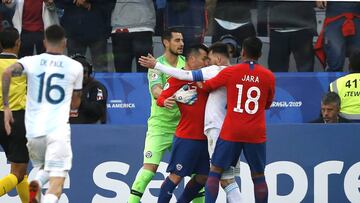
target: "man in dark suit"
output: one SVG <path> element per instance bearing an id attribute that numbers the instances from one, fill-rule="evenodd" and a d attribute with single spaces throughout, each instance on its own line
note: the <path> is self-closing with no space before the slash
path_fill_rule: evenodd
<path id="1" fill-rule="evenodd" d="M 337 93 L 333 92 L 329 92 L 322 97 L 321 106 L 321 117 L 315 120 L 311 121 L 311 123 L 350 123 L 351 121 L 340 116 L 339 116 L 341 100 Z"/>

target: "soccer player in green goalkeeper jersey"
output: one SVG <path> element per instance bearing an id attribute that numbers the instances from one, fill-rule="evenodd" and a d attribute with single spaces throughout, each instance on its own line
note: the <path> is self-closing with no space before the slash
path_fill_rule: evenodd
<path id="1" fill-rule="evenodd" d="M 156 70 L 152 69 L 148 71 L 149 90 L 151 95 L 151 114 L 148 120 L 148 129 L 145 141 L 143 166 L 138 173 L 134 182 L 131 188 L 131 193 L 128 199 L 128 203 L 139 203 L 142 196 L 147 186 L 155 174 L 166 149 L 170 151 L 172 145 L 174 133 L 179 121 L 180 113 L 177 106 L 172 109 L 162 108 L 156 105 L 156 100 L 161 93 L 166 83 L 169 76 Z M 185 57 L 181 56 L 184 46 L 182 33 L 170 29 L 163 32 L 162 41 L 165 49 L 164 54 L 157 59 L 162 64 L 178 68 L 183 68 L 185 65 Z"/>

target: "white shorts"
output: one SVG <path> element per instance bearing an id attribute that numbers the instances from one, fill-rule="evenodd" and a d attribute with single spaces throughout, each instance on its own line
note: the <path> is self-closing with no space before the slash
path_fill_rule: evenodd
<path id="1" fill-rule="evenodd" d="M 207 136 L 208 142 L 208 149 L 210 157 L 210 159 L 215 149 L 216 143 L 220 133 L 220 129 L 216 128 L 210 128 L 205 131 L 205 135 Z M 240 176 L 240 158 L 235 167 L 231 167 L 223 172 L 221 179 L 232 179 L 236 177 L 236 176 Z"/>
<path id="2" fill-rule="evenodd" d="M 27 145 L 29 153 L 30 158 L 34 167 L 44 168 L 45 171 L 48 172 L 50 177 L 65 177 L 72 166 L 72 154 L 70 134 L 70 128 L 66 129 L 62 128 L 61 130 L 57 130 L 45 136 L 38 137 L 32 138 L 28 138 L 28 142 Z"/>

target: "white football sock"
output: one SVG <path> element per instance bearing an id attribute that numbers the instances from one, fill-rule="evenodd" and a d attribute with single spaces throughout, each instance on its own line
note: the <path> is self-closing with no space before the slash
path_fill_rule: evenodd
<path id="1" fill-rule="evenodd" d="M 228 186 L 224 188 L 225 193 L 226 191 L 227 202 L 230 203 L 241 203 L 241 194 L 238 186 L 236 182 L 229 184 Z"/>
<path id="2" fill-rule="evenodd" d="M 58 197 L 53 194 L 46 194 L 43 199 L 42 203 L 58 203 Z"/>

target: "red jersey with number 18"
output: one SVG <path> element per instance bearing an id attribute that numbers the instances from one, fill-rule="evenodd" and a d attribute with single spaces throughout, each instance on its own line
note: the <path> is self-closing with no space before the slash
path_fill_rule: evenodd
<path id="1" fill-rule="evenodd" d="M 266 109 L 270 108 L 275 92 L 275 78 L 272 72 L 253 61 L 249 61 L 241 64 L 234 65 L 223 70 L 215 77 L 205 82 L 203 87 L 209 91 L 216 89 L 222 86 L 226 86 L 227 92 L 227 113 L 221 131 L 220 136 L 223 140 L 236 142 L 261 143 L 266 141 L 265 112 Z"/>

